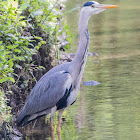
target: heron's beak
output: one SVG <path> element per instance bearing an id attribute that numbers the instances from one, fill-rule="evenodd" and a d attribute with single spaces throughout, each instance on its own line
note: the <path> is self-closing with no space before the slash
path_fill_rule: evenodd
<path id="1" fill-rule="evenodd" d="M 107 9 L 119 7 L 118 5 L 108 5 L 100 4 L 98 7 L 100 8 Z"/>

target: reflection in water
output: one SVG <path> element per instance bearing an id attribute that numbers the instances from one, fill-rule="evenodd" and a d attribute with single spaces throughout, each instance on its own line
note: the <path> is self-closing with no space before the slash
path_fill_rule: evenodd
<path id="1" fill-rule="evenodd" d="M 91 18 L 89 22 L 89 30 L 91 39 L 90 44 L 90 52 L 95 52 L 99 54 L 99 56 L 89 56 L 84 73 L 83 82 L 93 80 L 103 83 L 95 86 L 85 86 L 82 84 L 79 96 L 75 104 L 65 110 L 62 125 L 62 140 L 133 140 L 140 140 L 140 113 L 139 109 L 140 105 L 140 72 L 139 74 L 140 66 L 140 51 L 139 47 L 140 43 L 139 39 L 140 37 L 140 30 L 139 26 L 140 18 L 138 18 L 139 14 L 139 8 L 137 8 L 140 4 L 139 0 L 132 1 L 124 0 L 119 3 L 109 0 L 108 1 L 109 4 L 115 4 L 120 5 L 120 8 L 105 11 L 105 12 Z M 70 31 L 74 34 L 74 38 L 71 50 L 73 54 L 77 48 L 79 39 L 78 28 L 78 16 L 79 11 L 78 10 L 68 14 L 64 17 L 65 21 L 64 22 L 70 26 Z M 28 139 L 40 140 L 49 139 L 50 134 L 49 130 L 49 126 L 42 121 L 42 122 L 40 120 L 36 122 L 42 123 L 36 129 L 36 124 L 33 130 L 37 131 L 31 135 L 26 130 L 25 134 L 25 138 Z M 73 1 L 75 0 L 67 0 L 66 6 L 67 4 L 66 10 L 68 10 L 83 4 L 86 1 L 82 0 Z M 95 61 L 99 61 L 99 63 L 94 63 Z M 39 133 L 38 136 L 35 134 Z M 104 1 L 102 0 L 102 4 Z"/>
<path id="2" fill-rule="evenodd" d="M 22 128 L 21 129 L 22 134 L 23 132 L 24 138 L 26 140 L 45 140 L 45 138 L 50 137 L 50 132 L 51 134 L 50 129 L 51 131 L 50 126 L 50 121 L 49 123 L 47 119 L 45 122 L 45 117 L 41 117 L 43 118 L 39 118 L 39 119 L 34 121 L 30 124 Z"/>

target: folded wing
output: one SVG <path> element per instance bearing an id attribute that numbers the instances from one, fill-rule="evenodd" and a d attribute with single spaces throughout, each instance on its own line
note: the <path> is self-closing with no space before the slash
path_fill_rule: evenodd
<path id="1" fill-rule="evenodd" d="M 45 110 L 49 110 L 56 105 L 59 100 L 63 97 L 66 91 L 70 89 L 72 84 L 72 80 L 71 76 L 68 72 L 62 71 L 58 71 L 60 72 L 56 72 L 50 75 L 45 75 L 40 79 L 32 90 L 25 104 L 18 117 L 16 121 L 17 124 L 21 124 L 22 126 L 21 121 L 22 121 L 26 118 L 27 121 L 28 119 L 31 115 L 39 113 Z M 47 112 L 50 113 L 50 111 Z"/>

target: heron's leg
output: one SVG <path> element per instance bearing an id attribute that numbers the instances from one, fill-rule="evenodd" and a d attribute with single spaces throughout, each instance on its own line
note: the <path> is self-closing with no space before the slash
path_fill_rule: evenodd
<path id="1" fill-rule="evenodd" d="M 51 136 L 52 140 L 54 140 L 54 130 L 53 121 L 53 117 L 51 117 L 51 125 L 50 123 L 51 129 Z"/>
<path id="2" fill-rule="evenodd" d="M 54 114 L 56 110 L 56 107 L 53 107 L 51 110 L 51 124 L 50 122 L 51 130 L 51 136 L 52 140 L 54 140 L 54 132 L 53 119 Z"/>
<path id="3" fill-rule="evenodd" d="M 65 109 L 59 111 L 59 113 L 58 123 L 57 128 L 57 132 L 59 140 L 61 140 L 61 126 L 60 128 L 61 124 L 61 118 L 63 114 L 64 110 Z"/>

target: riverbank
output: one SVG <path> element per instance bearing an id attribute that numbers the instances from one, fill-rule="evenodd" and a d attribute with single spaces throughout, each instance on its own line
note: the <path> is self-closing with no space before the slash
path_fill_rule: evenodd
<path id="1" fill-rule="evenodd" d="M 61 24 L 62 18 L 62 11 L 64 8 L 64 0 L 58 2 L 57 0 L 50 1 L 48 0 L 44 2 L 40 0 L 40 2 L 34 0 L 30 3 L 23 1 L 10 1 L 0 3 L 6 7 L 0 6 L 0 10 L 2 13 L 3 18 L 1 24 L 0 38 L 1 42 L 1 49 L 0 56 L 1 66 L 0 73 L 1 71 L 0 80 L 0 92 L 3 94 L 0 94 L 0 104 L 1 102 L 0 111 L 1 116 L 0 121 L 1 126 L 0 139 L 11 139 L 22 136 L 21 135 L 16 128 L 14 122 L 16 118 L 31 90 L 39 79 L 49 70 L 54 66 L 58 64 L 59 55 L 59 48 L 64 47 L 64 40 L 66 41 L 65 45 L 69 44 L 66 40 L 66 36 L 70 38 L 70 33 L 68 32 L 68 28 Z"/>

